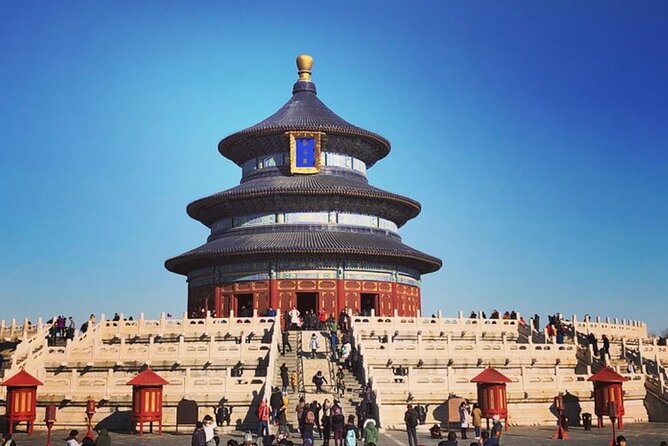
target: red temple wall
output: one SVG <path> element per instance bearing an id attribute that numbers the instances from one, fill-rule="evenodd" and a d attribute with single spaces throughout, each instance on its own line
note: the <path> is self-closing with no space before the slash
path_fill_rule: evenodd
<path id="1" fill-rule="evenodd" d="M 240 282 L 189 288 L 188 305 L 188 313 L 195 317 L 204 315 L 207 311 L 214 316 L 221 317 L 229 316 L 231 309 L 237 315 L 240 309 L 238 305 L 238 295 L 252 295 L 252 308 L 260 315 L 272 305 L 282 313 L 296 305 L 297 292 L 318 292 L 318 309 L 323 309 L 328 313 L 337 314 L 346 306 L 356 313 L 360 311 L 361 293 L 377 294 L 376 314 L 383 316 L 393 316 L 395 307 L 399 316 L 415 316 L 421 308 L 420 291 L 419 287 L 397 283 L 373 281 L 321 279 L 278 279 L 270 280 Z"/>

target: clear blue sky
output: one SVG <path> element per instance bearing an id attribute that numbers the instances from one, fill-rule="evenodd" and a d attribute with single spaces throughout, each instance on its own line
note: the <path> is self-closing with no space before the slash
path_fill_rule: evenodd
<path id="1" fill-rule="evenodd" d="M 668 2 L 585 2 L 581 0 L 508 2 L 229 2 L 2 2 L 0 14 L 0 318 L 97 312 L 157 315 L 160 310 L 180 314 L 186 306 L 185 278 L 165 271 L 163 260 L 202 244 L 208 230 L 185 215 L 185 205 L 194 199 L 237 185 L 241 170 L 217 153 L 216 144 L 223 136 L 264 119 L 288 99 L 295 77 L 294 56 L 305 51 L 315 57 L 314 75 L 320 98 L 345 119 L 386 136 L 394 145 L 390 155 L 368 173 L 373 184 L 420 200 L 424 212 L 402 229 L 405 242 L 444 259 L 444 269 L 423 279 L 424 311 L 429 314 L 439 307 L 447 314 L 474 308 L 517 309 L 524 313 L 590 313 L 646 320 L 655 331 L 668 326 Z"/>

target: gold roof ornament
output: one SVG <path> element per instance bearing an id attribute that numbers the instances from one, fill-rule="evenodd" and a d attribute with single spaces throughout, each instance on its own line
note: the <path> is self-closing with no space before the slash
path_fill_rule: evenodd
<path id="1" fill-rule="evenodd" d="M 296 57 L 296 62 L 298 69 L 299 81 L 311 82 L 311 74 L 313 63 L 313 57 L 307 54 L 303 54 Z"/>

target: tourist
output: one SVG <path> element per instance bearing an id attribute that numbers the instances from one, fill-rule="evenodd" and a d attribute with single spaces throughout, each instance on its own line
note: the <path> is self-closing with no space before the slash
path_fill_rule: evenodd
<path id="1" fill-rule="evenodd" d="M 499 415 L 494 415 L 492 419 L 492 424 L 491 437 L 494 438 L 500 438 L 503 430 L 503 424 L 501 423 Z"/>
<path id="2" fill-rule="evenodd" d="M 592 348 L 593 353 L 594 357 L 599 355 L 599 350 L 596 336 L 594 335 L 595 334 L 590 332 L 587 336 L 587 339 L 588 343 Z"/>
<path id="3" fill-rule="evenodd" d="M 290 342 L 289 333 L 287 329 L 282 331 L 282 355 L 286 355 L 286 349 L 288 349 L 292 354 L 292 347 Z"/>
<path id="4" fill-rule="evenodd" d="M 347 363 L 352 350 L 352 347 L 349 341 L 346 338 L 346 342 L 343 343 L 341 350 L 341 360 Z"/>
<path id="5" fill-rule="evenodd" d="M 363 433 L 364 445 L 368 446 L 371 444 L 378 444 L 379 432 L 378 428 L 374 419 L 368 418 L 363 425 Z"/>
<path id="6" fill-rule="evenodd" d="M 298 392 L 297 391 L 298 379 L 298 374 L 297 370 L 293 370 L 290 375 L 290 385 L 293 392 L 294 393 Z"/>
<path id="7" fill-rule="evenodd" d="M 298 403 L 295 408 L 295 411 L 297 415 L 297 418 L 299 426 L 299 431 L 303 439 L 303 433 L 304 411 L 306 407 L 306 405 L 304 397 L 300 397 Z"/>
<path id="8" fill-rule="evenodd" d="M 332 354 L 332 360 L 337 362 L 338 358 L 338 337 L 336 332 L 332 332 L 329 337 L 330 343 L 330 347 Z"/>
<path id="9" fill-rule="evenodd" d="M 86 435 L 83 439 L 81 443 L 81 446 L 95 446 L 95 442 L 91 435 Z"/>
<path id="10" fill-rule="evenodd" d="M 325 329 L 326 325 L 327 317 L 327 313 L 323 310 L 325 309 L 321 309 L 319 313 L 319 318 L 318 316 L 319 322 L 318 330 L 319 329 Z"/>
<path id="11" fill-rule="evenodd" d="M 333 314 L 330 314 L 329 318 L 327 320 L 327 329 L 329 330 L 330 334 L 336 334 L 338 331 L 338 324 Z"/>
<path id="12" fill-rule="evenodd" d="M 601 359 L 604 364 L 605 364 L 610 354 L 610 342 L 608 338 L 604 333 L 602 336 L 602 343 L 603 345 L 601 351 Z"/>
<path id="13" fill-rule="evenodd" d="M 16 446 L 16 442 L 13 440 L 12 435 L 12 434 L 8 432 L 4 432 L 2 438 L 3 438 L 2 445 L 5 446 Z"/>
<path id="14" fill-rule="evenodd" d="M 289 377 L 288 368 L 285 362 L 280 367 L 280 378 L 281 376 L 282 386 L 281 391 L 285 394 L 287 394 L 288 390 L 289 382 Z"/>
<path id="15" fill-rule="evenodd" d="M 418 423 L 418 418 L 417 414 L 413 408 L 412 404 L 409 404 L 406 411 L 404 416 L 404 420 L 406 424 L 406 428 L 408 439 L 408 446 L 418 446 L 417 439 L 417 434 L 416 430 Z"/>
<path id="16" fill-rule="evenodd" d="M 360 441 L 364 431 L 364 427 L 365 423 L 368 418 L 367 404 L 363 402 L 359 402 L 356 408 L 357 424 L 357 429 Z"/>
<path id="17" fill-rule="evenodd" d="M 271 410 L 271 418 L 275 424 L 279 424 L 279 410 L 281 409 L 283 397 L 281 393 L 278 388 L 274 388 L 272 391 L 269 402 Z"/>
<path id="18" fill-rule="evenodd" d="M 334 446 L 343 446 L 343 435 L 345 423 L 345 418 L 340 407 L 336 404 L 332 409 L 331 424 L 331 428 L 333 433 L 334 441 Z M 335 405 L 337 402 L 335 399 Z"/>
<path id="19" fill-rule="evenodd" d="M 319 347 L 317 336 L 314 332 L 310 339 L 311 356 L 312 360 L 316 358 L 317 351 Z"/>
<path id="20" fill-rule="evenodd" d="M 474 319 L 478 317 L 477 316 L 476 312 L 472 310 L 469 316 L 470 319 Z"/>
<path id="21" fill-rule="evenodd" d="M 309 440 L 313 443 L 314 437 L 313 430 L 316 423 L 316 416 L 314 412 L 310 406 L 306 406 L 303 412 L 303 416 L 302 429 L 302 437 L 304 441 Z"/>
<path id="22" fill-rule="evenodd" d="M 537 332 L 541 331 L 540 330 L 540 317 L 538 314 L 534 314 L 533 321 L 533 329 Z"/>
<path id="23" fill-rule="evenodd" d="M 344 442 L 344 446 L 356 446 L 358 438 L 358 432 L 357 428 L 355 424 L 355 415 L 348 415 L 348 421 L 345 425 L 344 430 L 345 434 L 344 437 L 345 441 Z"/>
<path id="24" fill-rule="evenodd" d="M 488 431 L 484 431 L 481 433 L 481 437 L 482 445 L 485 446 L 498 446 L 500 445 L 499 440 L 499 438 L 493 435 L 490 436 L 490 434 Z"/>
<path id="25" fill-rule="evenodd" d="M 458 445 L 456 433 L 451 431 L 447 433 L 447 439 L 442 441 L 438 443 L 438 446 L 456 446 Z"/>
<path id="26" fill-rule="evenodd" d="M 460 429 L 462 439 L 467 439 L 467 431 L 469 424 L 469 416 L 470 418 L 469 408 L 466 399 L 460 403 L 459 407 Z"/>
<path id="27" fill-rule="evenodd" d="M 98 446 L 111 446 L 111 438 L 106 428 L 102 428 L 99 432 L 97 437 L 95 441 L 95 445 Z"/>
<path id="28" fill-rule="evenodd" d="M 618 435 L 616 439 L 616 446 L 627 446 L 627 441 L 625 437 L 621 435 Z"/>
<path id="29" fill-rule="evenodd" d="M 213 419 L 210 415 L 205 415 L 202 422 L 203 428 L 205 435 L 205 446 L 214 446 L 216 445 L 214 437 L 214 428 L 215 424 Z"/>
<path id="30" fill-rule="evenodd" d="M 290 329 L 294 329 L 293 330 L 298 328 L 298 322 L 300 315 L 300 313 L 295 306 L 293 306 L 289 313 L 291 323 L 290 325 Z"/>
<path id="31" fill-rule="evenodd" d="M 263 398 L 260 403 L 257 409 L 257 415 L 259 424 L 258 429 L 258 437 L 264 437 L 269 436 L 269 415 L 270 411 L 267 402 L 266 398 Z"/>
<path id="32" fill-rule="evenodd" d="M 321 430 L 319 426 L 319 430 L 321 433 L 323 441 L 323 446 L 328 446 L 331 438 L 332 429 L 330 409 L 330 405 L 327 399 L 323 403 L 322 407 L 323 409 L 323 414 L 321 420 Z"/>
<path id="33" fill-rule="evenodd" d="M 67 446 L 81 446 L 77 439 L 78 434 L 79 434 L 77 430 L 71 430 L 68 436 L 65 441 Z M 201 446 L 205 446 L 203 443 Z"/>
<path id="34" fill-rule="evenodd" d="M 314 415 L 314 426 L 317 427 L 318 432 L 319 436 L 322 440 L 322 434 L 320 414 L 322 407 L 318 402 L 317 400 L 313 400 L 309 408 L 313 413 Z"/>
<path id="35" fill-rule="evenodd" d="M 316 393 L 322 393 L 322 388 L 323 384 L 328 384 L 328 383 L 323 374 L 322 371 L 319 371 L 313 376 L 312 381 L 314 385 L 315 383 L 316 389 Z"/>
<path id="36" fill-rule="evenodd" d="M 279 426 L 278 433 L 282 435 L 289 435 L 289 429 L 287 423 L 287 413 L 289 401 L 287 396 L 282 395 L 281 404 L 280 408 L 278 412 L 278 422 Z"/>
<path id="37" fill-rule="evenodd" d="M 493 309 L 490 316 L 490 319 L 499 319 L 499 311 L 495 309 Z"/>
<path id="38" fill-rule="evenodd" d="M 475 439 L 477 440 L 480 438 L 482 422 L 482 412 L 478 404 L 474 404 L 471 413 L 472 422 L 474 430 Z"/>
<path id="39" fill-rule="evenodd" d="M 632 361 L 628 361 L 627 366 L 627 373 L 633 374 L 637 371 L 635 371 L 635 367 Z"/>
<path id="40" fill-rule="evenodd" d="M 342 366 L 340 366 L 336 374 L 336 389 L 337 395 L 341 396 L 345 395 L 345 373 Z"/>
<path id="41" fill-rule="evenodd" d="M 527 325 L 525 320 L 523 316 L 520 316 L 519 321 L 519 326 L 523 328 L 525 328 Z"/>

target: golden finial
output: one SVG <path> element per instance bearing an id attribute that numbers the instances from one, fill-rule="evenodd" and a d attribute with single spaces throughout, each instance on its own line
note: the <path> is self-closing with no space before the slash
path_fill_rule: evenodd
<path id="1" fill-rule="evenodd" d="M 311 82 L 311 72 L 313 64 L 313 57 L 307 54 L 303 54 L 296 57 L 296 62 L 298 69 L 299 81 Z"/>

